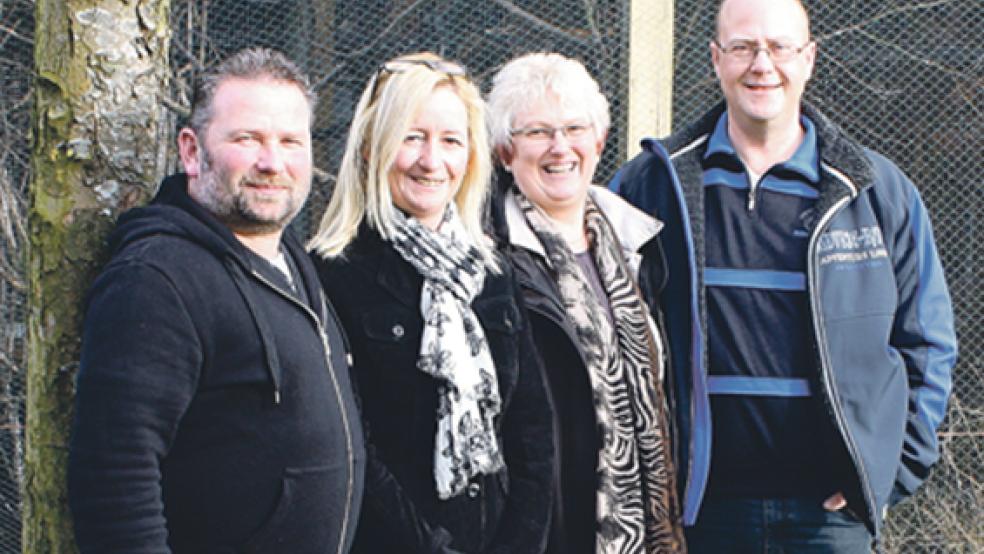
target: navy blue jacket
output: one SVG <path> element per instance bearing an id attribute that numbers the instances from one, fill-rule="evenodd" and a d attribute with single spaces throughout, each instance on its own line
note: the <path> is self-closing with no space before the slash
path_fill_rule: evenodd
<path id="1" fill-rule="evenodd" d="M 322 294 L 315 270 L 300 244 L 286 232 L 282 244 L 296 264 L 295 285 L 304 291 L 297 296 L 281 273 L 249 250 L 221 223 L 187 195 L 184 175 L 168 178 L 152 204 L 123 214 L 113 238 L 113 258 L 90 290 L 84 327 L 75 416 L 68 471 L 68 489 L 78 547 L 82 553 L 275 553 L 345 554 L 352 543 L 361 499 L 365 455 L 342 333 Z"/>
<path id="2" fill-rule="evenodd" d="M 915 187 L 897 167 L 881 155 L 858 145 L 817 111 L 804 104 L 803 113 L 816 125 L 821 161 L 820 191 L 813 215 L 805 222 L 808 232 L 807 286 L 824 404 L 855 469 L 857 479 L 844 491 L 849 507 L 878 536 L 887 507 L 914 493 L 940 455 L 935 432 L 944 416 L 957 351 L 952 308 L 926 210 Z M 609 186 L 636 205 L 660 218 L 666 225 L 661 235 L 668 262 L 669 278 L 662 295 L 672 360 L 675 415 L 679 433 L 678 464 L 685 524 L 692 525 L 696 520 L 708 476 L 711 444 L 710 411 L 707 394 L 706 313 L 704 284 L 704 192 L 701 163 L 708 139 L 724 109 L 723 103 L 685 130 L 663 141 L 643 140 L 643 151 L 620 170 Z"/>

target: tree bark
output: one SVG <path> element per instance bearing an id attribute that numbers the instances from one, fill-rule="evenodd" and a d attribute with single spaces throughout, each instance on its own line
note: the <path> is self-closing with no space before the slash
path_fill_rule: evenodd
<path id="1" fill-rule="evenodd" d="M 35 63 L 37 72 L 35 107 L 32 125 L 35 141 L 32 157 L 33 179 L 29 204 L 28 295 L 28 376 L 23 531 L 23 552 L 63 554 L 76 551 L 67 504 L 65 471 L 73 406 L 74 378 L 78 364 L 80 327 L 85 290 L 105 259 L 104 240 L 119 213 L 148 199 L 163 174 L 169 149 L 170 124 L 160 101 L 166 89 L 168 76 L 168 28 L 169 0 L 37 0 Z"/>

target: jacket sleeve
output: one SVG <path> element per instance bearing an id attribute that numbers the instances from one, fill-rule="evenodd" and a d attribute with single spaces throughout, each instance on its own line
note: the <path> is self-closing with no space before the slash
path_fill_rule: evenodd
<path id="1" fill-rule="evenodd" d="M 165 456 L 196 387 L 201 361 L 200 341 L 181 298 L 171 282 L 155 269 L 136 263 L 116 263 L 97 279 L 90 293 L 83 334 L 68 471 L 69 504 L 74 518 L 76 542 L 81 552 L 118 553 L 168 553 L 161 487 L 161 460 Z"/>
<path id="2" fill-rule="evenodd" d="M 911 495 L 927 479 L 930 468 L 939 458 L 939 447 L 936 432 L 944 417 L 952 383 L 951 371 L 956 361 L 957 348 L 952 307 L 926 209 L 916 189 L 898 169 L 890 166 L 907 194 L 900 195 L 907 204 L 903 208 L 905 216 L 893 236 L 889 236 L 895 270 L 898 295 L 898 305 L 889 344 L 904 360 L 908 376 L 909 389 L 908 410 L 904 442 L 895 484 L 889 503 L 894 504 Z"/>
<path id="3" fill-rule="evenodd" d="M 519 356 L 518 378 L 513 398 L 503 418 L 502 427 L 509 483 L 508 497 L 497 532 L 487 551 L 488 554 L 539 554 L 545 550 L 554 498 L 553 486 L 556 476 L 553 408 L 546 387 L 542 362 L 534 343 L 531 325 L 518 289 L 514 280 L 515 300 L 522 314 L 524 324 L 517 335 Z"/>

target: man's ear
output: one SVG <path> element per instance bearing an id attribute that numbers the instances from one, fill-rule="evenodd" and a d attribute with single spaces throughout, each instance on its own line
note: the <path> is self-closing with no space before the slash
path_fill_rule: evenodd
<path id="1" fill-rule="evenodd" d="M 808 79 L 812 78 L 818 46 L 816 42 L 811 40 L 809 44 L 806 47 L 804 53 L 804 58 L 808 68 L 807 73 Z"/>
<path id="2" fill-rule="evenodd" d="M 709 41 L 709 48 L 711 55 L 711 59 L 713 68 L 718 81 L 722 78 L 719 70 L 719 65 L 721 62 L 721 53 L 714 41 Z"/>
<path id="3" fill-rule="evenodd" d="M 189 178 L 196 178 L 200 176 L 201 170 L 201 158 L 203 154 L 203 150 L 198 137 L 194 130 L 188 127 L 181 129 L 178 135 L 177 140 L 180 157 L 185 172 Z"/>

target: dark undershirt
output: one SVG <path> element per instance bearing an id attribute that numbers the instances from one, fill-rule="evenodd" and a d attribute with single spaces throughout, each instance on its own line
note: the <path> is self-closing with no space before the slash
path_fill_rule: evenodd
<path id="1" fill-rule="evenodd" d="M 614 322 L 614 318 L 610 302 L 599 275 L 594 261 L 589 251 L 585 251 L 575 254 L 576 260 L 582 271 L 587 279 L 589 284 L 608 319 L 610 324 Z"/>

